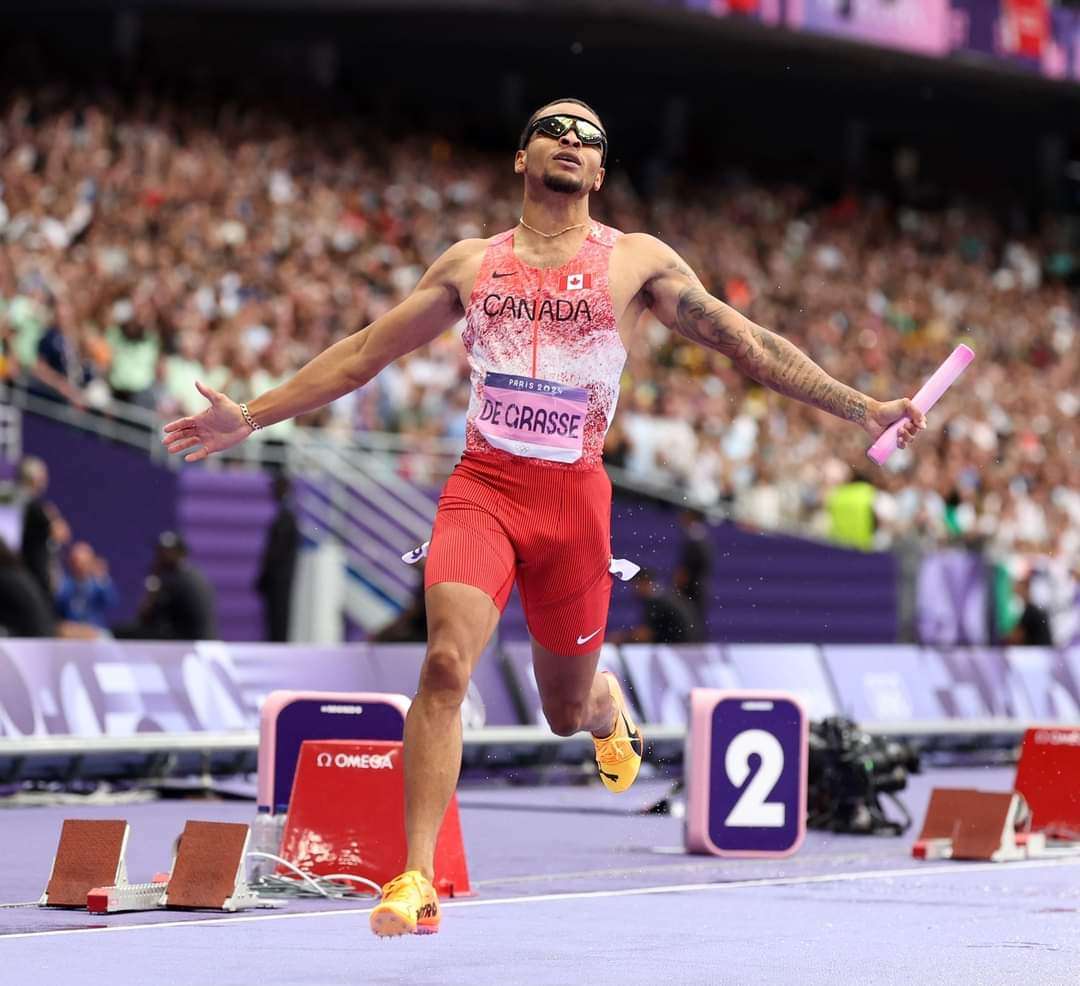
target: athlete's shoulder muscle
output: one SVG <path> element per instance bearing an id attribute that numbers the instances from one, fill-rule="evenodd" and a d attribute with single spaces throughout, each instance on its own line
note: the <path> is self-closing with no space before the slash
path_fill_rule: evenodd
<path id="1" fill-rule="evenodd" d="M 432 263 L 417 285 L 417 289 L 441 286 L 454 295 L 457 306 L 463 309 L 467 303 L 484 254 L 490 243 L 490 239 L 468 238 L 456 242 L 445 251 Z"/>
<path id="2" fill-rule="evenodd" d="M 656 301 L 657 289 L 671 281 L 684 285 L 690 284 L 700 288 L 700 282 L 693 271 L 672 248 L 658 238 L 646 233 L 628 233 L 621 237 L 616 245 L 612 260 L 613 268 L 617 267 L 617 277 L 627 294 L 635 299 L 635 303 L 644 308 L 652 308 Z"/>
<path id="3" fill-rule="evenodd" d="M 657 237 L 644 233 L 627 234 L 623 239 L 628 241 L 628 249 L 633 251 L 636 264 L 642 271 L 646 281 L 670 272 L 697 281 L 697 275 L 672 247 Z"/>

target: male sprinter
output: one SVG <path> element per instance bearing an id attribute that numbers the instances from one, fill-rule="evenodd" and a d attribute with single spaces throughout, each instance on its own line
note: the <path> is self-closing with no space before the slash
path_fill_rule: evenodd
<path id="1" fill-rule="evenodd" d="M 648 234 L 622 234 L 589 219 L 589 194 L 602 186 L 608 143 L 599 116 L 579 99 L 560 99 L 542 106 L 527 122 L 513 166 L 524 179 L 523 215 L 517 227 L 485 239 L 461 240 L 436 260 L 407 299 L 363 330 L 331 346 L 284 384 L 243 405 L 199 384 L 209 408 L 166 425 L 165 445 L 193 462 L 241 442 L 254 430 L 320 407 L 369 382 L 389 363 L 430 341 L 464 317 L 463 341 L 472 370 L 466 449 L 440 497 L 425 573 L 428 644 L 417 693 L 406 719 L 404 749 L 408 856 L 406 872 L 389 883 L 371 917 L 372 930 L 380 936 L 437 932 L 441 914 L 432 883 L 435 840 L 457 780 L 462 752 L 460 709 L 477 658 L 486 646 L 516 580 L 526 613 L 543 710 L 554 733 L 566 736 L 585 729 L 593 735 L 600 778 L 610 791 L 624 791 L 636 777 L 644 744 L 613 676 L 596 673 L 610 595 L 610 483 L 601 465 L 603 439 L 613 417 L 629 336 L 646 308 L 671 329 L 727 356 L 755 381 L 856 424 L 874 437 L 905 415 L 897 444 L 907 446 L 925 421 L 908 399 L 882 403 L 833 379 L 793 345 L 714 298 L 673 250 Z"/>

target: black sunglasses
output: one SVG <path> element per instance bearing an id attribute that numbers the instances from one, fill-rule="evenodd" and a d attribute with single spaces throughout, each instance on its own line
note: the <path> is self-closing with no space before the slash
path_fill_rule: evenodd
<path id="1" fill-rule="evenodd" d="M 538 132 L 555 139 L 560 138 L 573 128 L 582 144 L 600 148 L 602 156 L 602 167 L 606 161 L 607 149 L 607 136 L 601 128 L 587 120 L 574 116 L 562 114 L 542 117 L 532 122 L 526 130 L 521 143 L 521 149 L 524 149 L 533 135 Z"/>

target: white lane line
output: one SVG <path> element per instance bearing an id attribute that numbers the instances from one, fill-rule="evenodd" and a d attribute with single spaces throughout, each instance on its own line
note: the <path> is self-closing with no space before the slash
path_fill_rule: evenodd
<path id="1" fill-rule="evenodd" d="M 682 893 L 695 893 L 760 888 L 897 879 L 993 872 L 1004 874 L 1021 870 L 1080 865 L 1080 858 L 1019 861 L 1010 863 L 955 863 L 831 874 L 751 879 L 737 881 L 654 886 L 613 890 L 570 892 L 491 899 L 450 901 L 443 906 L 447 910 L 472 907 L 483 907 Z M 369 914 L 374 908 L 370 907 L 224 917 L 90 928 L 78 928 L 7 934 L 0 933 L 0 945 L 9 940 L 73 935 L 103 934 L 212 925 L 217 926 L 256 922 L 309 919 L 333 916 L 352 916 Z"/>

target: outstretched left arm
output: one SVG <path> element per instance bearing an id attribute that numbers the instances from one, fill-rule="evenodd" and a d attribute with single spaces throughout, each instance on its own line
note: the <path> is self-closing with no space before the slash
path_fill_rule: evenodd
<path id="1" fill-rule="evenodd" d="M 781 336 L 755 323 L 707 292 L 695 274 L 670 247 L 651 237 L 640 237 L 640 247 L 650 272 L 642 287 L 645 303 L 661 322 L 688 339 L 727 355 L 742 372 L 767 387 L 859 425 L 875 438 L 898 418 L 907 416 L 911 419 L 899 430 L 898 443 L 901 448 L 910 443 L 926 423 L 922 414 L 907 398 L 882 403 L 833 378 L 804 353 Z"/>

